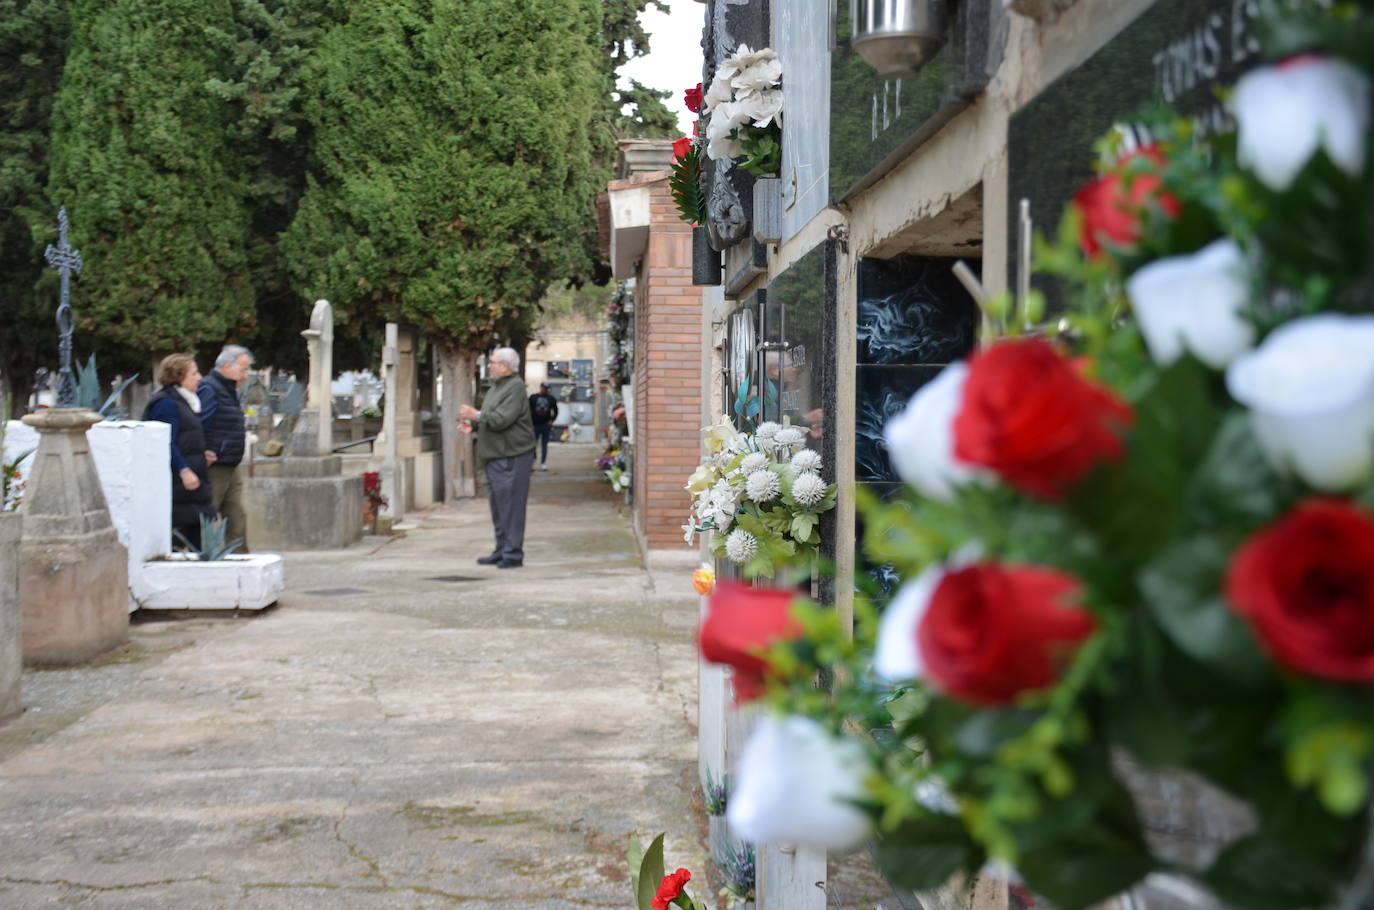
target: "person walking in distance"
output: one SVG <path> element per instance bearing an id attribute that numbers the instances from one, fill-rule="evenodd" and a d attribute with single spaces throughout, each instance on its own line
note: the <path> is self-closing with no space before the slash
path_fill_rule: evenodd
<path id="1" fill-rule="evenodd" d="M 469 405 L 459 406 L 460 432 L 467 433 L 478 432 L 475 449 L 478 462 L 485 470 L 489 493 L 489 501 L 496 542 L 493 552 L 477 559 L 477 563 L 505 569 L 523 566 L 523 544 L 530 475 L 534 458 L 535 436 L 523 379 L 519 376 L 520 357 L 513 348 L 497 348 L 488 356 L 488 375 L 492 383 L 479 410 Z"/>
<path id="2" fill-rule="evenodd" d="M 539 392 L 529 398 L 530 409 L 534 433 L 539 445 L 539 454 L 540 470 L 547 470 L 548 447 L 553 424 L 559 412 L 558 400 L 550 393 L 550 385 L 546 382 L 541 384 Z"/>
<path id="3" fill-rule="evenodd" d="M 171 518 L 172 528 L 198 547 L 202 546 L 200 520 L 215 518 L 214 498 L 207 470 L 208 451 L 199 415 L 202 405 L 195 391 L 201 376 L 193 356 L 177 353 L 165 357 L 158 366 L 157 379 L 161 387 L 148 402 L 142 417 L 143 421 L 160 421 L 170 425 L 170 466 L 172 474 L 172 497 Z"/>
<path id="4" fill-rule="evenodd" d="M 205 434 L 210 481 L 214 491 L 214 503 L 220 514 L 226 518 L 226 539 L 242 541 L 240 552 L 248 553 L 246 517 L 242 502 L 243 488 L 239 467 L 246 451 L 246 433 L 245 418 L 237 390 L 247 377 L 252 364 L 252 356 L 250 350 L 237 345 L 226 345 L 216 359 L 214 369 L 200 381 L 198 392 L 201 403 L 200 418 Z"/>

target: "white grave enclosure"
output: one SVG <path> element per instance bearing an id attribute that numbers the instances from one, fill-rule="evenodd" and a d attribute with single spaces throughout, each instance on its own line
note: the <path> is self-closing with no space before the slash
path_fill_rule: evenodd
<path id="1" fill-rule="evenodd" d="M 272 554 L 216 563 L 179 563 L 180 572 L 171 575 L 165 570 L 172 547 L 170 520 L 171 511 L 170 426 L 157 421 L 108 421 L 95 424 L 86 434 L 118 539 L 128 552 L 129 609 L 259 609 L 275 601 L 284 588 L 281 558 Z M 37 431 L 19 421 L 7 421 L 3 456 L 6 461 L 27 453 L 19 469 L 27 478 L 39 439 Z M 205 603 L 190 601 L 185 595 L 193 594 Z M 260 602 L 270 592 L 270 600 Z"/>

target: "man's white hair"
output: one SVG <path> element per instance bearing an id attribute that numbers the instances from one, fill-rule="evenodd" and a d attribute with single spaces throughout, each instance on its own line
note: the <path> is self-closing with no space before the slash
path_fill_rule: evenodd
<path id="1" fill-rule="evenodd" d="M 246 355 L 249 359 L 250 366 L 253 362 L 253 357 L 250 350 L 245 347 L 230 344 L 225 346 L 217 357 L 214 365 L 216 369 L 223 367 L 230 364 L 236 363 L 239 358 Z"/>
<path id="2" fill-rule="evenodd" d="M 500 361 L 508 365 L 512 372 L 518 372 L 520 365 L 520 355 L 513 348 L 507 347 L 501 347 L 493 350 L 488 359 Z"/>

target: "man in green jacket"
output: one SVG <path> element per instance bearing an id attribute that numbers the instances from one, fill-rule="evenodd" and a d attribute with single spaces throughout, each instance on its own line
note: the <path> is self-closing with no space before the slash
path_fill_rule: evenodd
<path id="1" fill-rule="evenodd" d="M 526 388 L 519 374 L 520 356 L 513 348 L 497 348 L 488 356 L 488 375 L 492 382 L 483 401 L 481 411 L 465 404 L 459 407 L 460 430 L 465 433 L 478 432 L 475 447 L 477 461 L 485 469 L 496 542 L 495 550 L 489 555 L 478 558 L 477 563 L 505 569 L 523 566 L 523 544 L 530 477 L 536 445 Z"/>

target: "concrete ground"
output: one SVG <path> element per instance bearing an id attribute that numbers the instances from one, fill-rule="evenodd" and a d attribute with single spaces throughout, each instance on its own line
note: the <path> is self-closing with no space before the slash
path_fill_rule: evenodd
<path id="1" fill-rule="evenodd" d="M 69 905 L 146 910 L 321 908 L 555 908 L 632 906 L 623 854 L 628 834 L 669 831 L 669 862 L 702 869 L 704 858 L 693 816 L 696 669 L 692 639 L 697 603 L 685 571 L 653 574 L 642 568 L 623 510 L 591 466 L 592 447 L 561 445 L 551 449 L 552 471 L 533 476 L 526 567 L 505 571 L 474 564 L 493 544 L 484 503 L 410 516 L 417 526 L 400 539 L 372 539 L 347 551 L 288 554 L 286 595 L 275 609 L 251 618 L 152 619 L 133 626 L 131 643 L 89 667 L 25 673 L 25 714 L 0 728 L 0 909 Z"/>

